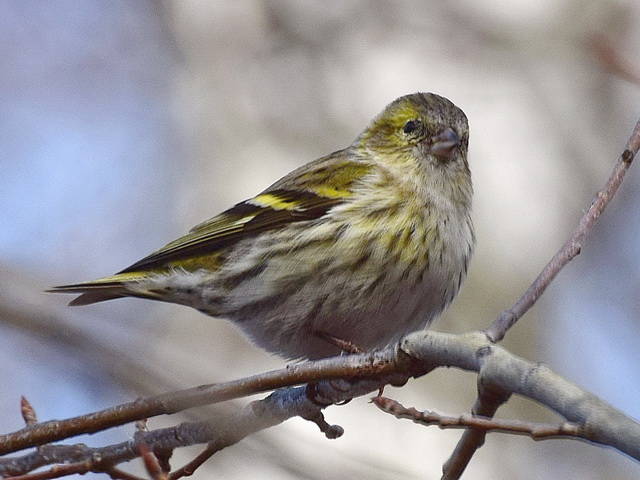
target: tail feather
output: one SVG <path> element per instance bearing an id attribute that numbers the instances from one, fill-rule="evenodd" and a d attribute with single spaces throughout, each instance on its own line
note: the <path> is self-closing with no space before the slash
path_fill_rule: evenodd
<path id="1" fill-rule="evenodd" d="M 122 298 L 128 295 L 126 294 L 106 291 L 98 292 L 83 293 L 68 303 L 69 306 L 82 306 L 114 299 Z"/>
<path id="2" fill-rule="evenodd" d="M 56 286 L 46 291 L 50 293 L 54 293 L 81 294 L 69 303 L 70 306 L 76 306 L 87 305 L 108 300 L 130 296 L 146 296 L 140 293 L 131 291 L 126 287 L 125 282 L 129 282 L 142 279 L 145 275 L 138 273 L 128 273 L 100 279 L 93 281 L 75 284 Z"/>

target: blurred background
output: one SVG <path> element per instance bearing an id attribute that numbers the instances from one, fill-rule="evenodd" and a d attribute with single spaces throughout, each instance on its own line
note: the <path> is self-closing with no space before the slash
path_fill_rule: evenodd
<path id="1" fill-rule="evenodd" d="M 398 95 L 429 90 L 448 97 L 465 111 L 471 123 L 470 160 L 476 192 L 474 210 L 478 243 L 469 278 L 455 303 L 434 328 L 455 333 L 485 327 L 501 310 L 510 306 L 564 241 L 608 175 L 640 113 L 640 84 L 633 82 L 640 66 L 640 6 L 632 0 L 499 0 L 314 2 L 310 1 L 16 1 L 0 1 L 0 225 L 0 377 L 2 381 L 0 432 L 20 429 L 19 396 L 25 394 L 43 420 L 81 414 L 153 393 L 242 377 L 286 364 L 254 347 L 229 324 L 183 307 L 129 299 L 70 310 L 65 305 L 70 298 L 40 293 L 48 286 L 87 280 L 120 270 L 203 220 L 261 190 L 293 168 L 349 144 L 375 114 Z M 640 321 L 640 217 L 640 167 L 635 165 L 580 256 L 563 271 L 541 300 L 509 334 L 504 344 L 518 355 L 544 363 L 636 418 L 640 417 Z M 218 453 L 198 474 L 198 478 L 242 479 L 437 478 L 461 432 L 423 428 L 381 413 L 363 398 L 327 411 L 327 419 L 347 430 L 341 440 L 327 441 L 314 426 L 297 418 Z M 614 451 L 566 440 L 538 441 L 492 433 L 471 463 L 465 479 L 639 478 L 640 465 Z M 452 414 L 468 411 L 475 397 L 475 375 L 443 370 L 386 393 L 410 406 Z M 555 418 L 536 404 L 516 398 L 499 412 L 501 417 L 551 421 Z M 93 446 L 130 438 L 132 426 L 81 439 Z M 203 416 L 204 411 L 150 420 L 151 429 Z M 192 457 L 199 449 L 183 449 L 174 456 L 175 467 Z M 630 62 L 620 69 L 616 54 Z M 234 408 L 247 400 L 217 408 Z"/>

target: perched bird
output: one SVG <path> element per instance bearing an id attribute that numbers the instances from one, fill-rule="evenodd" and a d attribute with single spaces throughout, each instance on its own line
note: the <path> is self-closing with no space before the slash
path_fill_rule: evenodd
<path id="1" fill-rule="evenodd" d="M 455 297 L 466 274 L 475 241 L 471 217 L 472 183 L 467 161 L 468 123 L 465 114 L 448 99 L 429 93 L 416 93 L 396 99 L 379 114 L 351 145 L 294 170 L 261 193 L 194 227 L 191 231 L 115 275 L 84 283 L 54 287 L 51 292 L 80 293 L 69 305 L 83 305 L 123 297 L 138 297 L 187 305 L 213 316 L 230 319 L 262 348 L 291 359 L 315 359 L 338 354 L 347 344 L 365 350 L 386 345 L 407 333 L 427 326 Z"/>

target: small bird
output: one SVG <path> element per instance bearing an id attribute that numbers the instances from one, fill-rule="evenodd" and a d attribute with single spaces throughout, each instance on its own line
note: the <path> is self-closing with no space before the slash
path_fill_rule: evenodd
<path id="1" fill-rule="evenodd" d="M 115 275 L 88 282 L 55 287 L 49 292 L 80 293 L 69 305 L 84 305 L 122 297 L 137 297 L 186 305 L 216 317 L 227 318 L 245 332 L 258 346 L 289 359 L 318 359 L 351 350 L 362 351 L 384 346 L 412 331 L 426 327 L 454 299 L 465 276 L 475 242 L 471 214 L 473 188 L 467 160 L 468 124 L 465 114 L 448 99 L 431 93 L 417 93 L 400 97 L 387 106 L 348 147 L 311 162 L 295 170 L 255 196 L 194 227 L 191 231 Z"/>

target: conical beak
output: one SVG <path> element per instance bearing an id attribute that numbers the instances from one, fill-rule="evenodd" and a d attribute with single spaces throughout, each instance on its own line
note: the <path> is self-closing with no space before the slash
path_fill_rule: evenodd
<path id="1" fill-rule="evenodd" d="M 460 144 L 460 139 L 457 133 L 452 128 L 447 128 L 437 136 L 432 138 L 432 143 L 429 150 L 433 155 L 449 159 L 455 147 Z"/>

